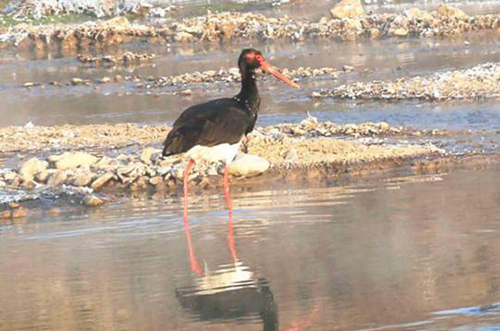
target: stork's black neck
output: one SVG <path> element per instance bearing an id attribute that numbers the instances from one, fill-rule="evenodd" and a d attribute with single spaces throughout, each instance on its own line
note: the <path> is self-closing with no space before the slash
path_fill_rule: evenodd
<path id="1" fill-rule="evenodd" d="M 242 86 L 240 92 L 235 97 L 235 99 L 242 103 L 247 111 L 253 116 L 257 114 L 259 110 L 260 104 L 260 98 L 255 78 L 255 74 L 254 70 L 247 67 L 240 68 L 242 82 Z"/>

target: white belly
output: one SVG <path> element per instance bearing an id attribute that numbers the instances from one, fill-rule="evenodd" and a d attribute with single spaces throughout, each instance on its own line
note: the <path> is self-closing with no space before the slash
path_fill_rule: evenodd
<path id="1" fill-rule="evenodd" d="M 184 155 L 188 158 L 192 158 L 196 162 L 223 162 L 227 164 L 231 163 L 237 155 L 241 141 L 233 145 L 225 143 L 210 147 L 197 145 L 192 148 Z"/>

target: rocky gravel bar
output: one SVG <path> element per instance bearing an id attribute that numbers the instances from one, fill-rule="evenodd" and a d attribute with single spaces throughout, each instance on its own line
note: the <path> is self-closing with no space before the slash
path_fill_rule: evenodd
<path id="1" fill-rule="evenodd" d="M 100 206 L 106 199 L 103 193 L 118 192 L 139 192 L 146 191 L 175 192 L 181 183 L 186 160 L 180 155 L 165 158 L 161 157 L 161 141 L 171 128 L 164 126 L 139 126 L 135 124 L 66 126 L 58 127 L 13 127 L 0 129 L 0 150 L 18 154 L 19 161 L 17 166 L 0 169 L 0 190 L 3 202 L 0 198 L 0 213 L 5 212 L 3 218 L 10 218 L 24 213 L 16 211 L 19 201 L 36 199 L 43 195 L 79 197 L 77 202 L 90 206 Z M 301 170 L 320 172 L 326 177 L 337 176 L 363 166 L 367 167 L 386 162 L 399 164 L 405 160 L 434 155 L 442 155 L 443 151 L 429 144 L 393 144 L 369 140 L 386 136 L 419 136 L 425 134 L 442 134 L 438 132 L 424 132 L 402 127 L 392 127 L 385 123 L 373 123 L 338 125 L 331 122 L 318 122 L 314 117 L 310 116 L 299 124 L 285 124 L 256 129 L 249 135 L 246 143 L 229 168 L 232 176 L 240 179 L 267 176 L 284 178 Z M 190 176 L 191 184 L 203 190 L 218 186 L 224 165 L 220 163 L 196 163 Z M 130 137 L 135 137 L 135 146 L 130 146 Z M 127 147 L 110 152 L 110 147 Z M 354 138 L 366 137 L 366 141 Z"/>
<path id="2" fill-rule="evenodd" d="M 361 39 L 375 39 L 389 37 L 449 37 L 458 36 L 470 31 L 489 30 L 497 31 L 500 27 L 500 14 L 470 16 L 459 9 L 444 4 L 437 7 L 435 11 L 427 12 L 414 8 L 403 13 L 367 14 L 361 11 L 355 15 L 333 13 L 317 21 L 302 19 L 293 19 L 289 17 L 269 17 L 255 13 L 238 13 L 226 12 L 190 18 L 158 26 L 130 23 L 125 17 L 119 16 L 107 21 L 91 21 L 77 25 L 57 25 L 33 26 L 22 24 L 0 30 L 0 48 L 15 48 L 19 50 L 45 51 L 50 50 L 71 50 L 80 51 L 94 47 L 100 47 L 138 41 L 154 44 L 217 42 L 239 39 L 264 41 L 282 39 L 289 41 L 301 41 L 315 39 L 336 39 L 346 41 L 355 41 Z"/>
<path id="3" fill-rule="evenodd" d="M 468 69 L 440 72 L 424 77 L 419 77 L 402 78 L 392 81 L 382 81 L 358 82 L 339 86 L 333 89 L 325 89 L 313 92 L 311 97 L 318 98 L 360 99 L 377 100 L 407 100 L 411 99 L 435 101 L 468 100 L 473 100 L 489 98 L 496 98 L 500 96 L 500 65 L 497 63 L 485 63 Z"/>

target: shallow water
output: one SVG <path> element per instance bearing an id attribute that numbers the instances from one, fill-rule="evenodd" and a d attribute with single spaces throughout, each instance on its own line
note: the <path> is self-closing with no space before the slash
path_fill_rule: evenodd
<path id="1" fill-rule="evenodd" d="M 474 171 L 459 170 L 446 174 L 415 176 L 402 172 L 353 181 L 327 182 L 320 185 L 300 184 L 282 184 L 259 186 L 245 192 L 232 189 L 232 224 L 221 194 L 192 195 L 189 207 L 189 233 L 183 222 L 181 200 L 156 196 L 139 199 L 120 199 L 100 209 L 66 209 L 58 216 L 33 218 L 22 224 L 0 226 L 0 330 L 226 330 L 442 330 L 496 330 L 500 322 L 499 304 L 500 300 L 500 187 L 494 179 L 500 175 L 500 165 Z"/>
<path id="2" fill-rule="evenodd" d="M 474 103 L 457 102 L 444 104 L 417 102 L 385 103 L 366 103 L 332 100 L 317 101 L 310 98 L 311 93 L 322 88 L 332 88 L 341 84 L 357 81 L 393 79 L 404 76 L 427 75 L 440 70 L 460 69 L 491 61 L 499 61 L 500 43 L 496 34 L 470 34 L 459 40 L 418 39 L 367 41 L 358 43 L 316 42 L 301 44 L 275 43 L 247 45 L 241 42 L 223 46 L 203 44 L 184 47 L 175 46 L 169 47 L 130 45 L 124 48 L 139 52 L 157 53 L 158 57 L 152 63 L 135 68 L 97 68 L 79 63 L 75 54 L 37 59 L 19 55 L 0 64 L 0 112 L 10 115 L 0 117 L 0 126 L 23 125 L 30 121 L 37 125 L 77 124 L 131 122 L 171 122 L 189 105 L 219 97 L 231 96 L 238 92 L 238 84 L 195 84 L 185 87 L 193 89 L 193 95 L 188 98 L 172 95 L 178 88 L 169 88 L 148 90 L 135 88 L 135 82 L 87 86 L 71 86 L 55 87 L 46 84 L 50 81 L 68 82 L 74 77 L 97 79 L 113 75 L 165 76 L 197 71 L 234 67 L 240 48 L 254 46 L 262 50 L 270 62 L 284 68 L 296 68 L 301 66 L 322 67 L 326 66 L 341 69 L 343 65 L 351 65 L 356 68 L 355 72 L 340 75 L 336 80 L 320 78 L 301 80 L 302 90 L 295 90 L 271 79 L 267 79 L 259 83 L 263 100 L 259 124 L 266 125 L 278 122 L 294 121 L 305 116 L 306 111 L 314 111 L 316 116 L 339 123 L 373 121 L 385 121 L 392 125 L 408 125 L 420 128 L 427 127 L 432 124 L 439 128 L 462 130 L 479 118 L 483 129 L 496 130 L 500 127 L 500 118 L 496 115 L 498 108 L 497 100 Z M 23 88 L 25 82 L 44 82 L 46 87 Z M 107 52 L 121 52 L 119 48 Z"/>

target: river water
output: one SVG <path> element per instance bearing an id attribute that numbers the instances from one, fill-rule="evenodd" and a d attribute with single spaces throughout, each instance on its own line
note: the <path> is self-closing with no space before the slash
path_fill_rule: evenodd
<path id="1" fill-rule="evenodd" d="M 260 186 L 250 191 L 232 190 L 232 216 L 226 208 L 222 194 L 194 195 L 190 199 L 188 219 L 183 218 L 181 200 L 156 196 L 139 199 L 119 199 L 103 208 L 94 210 L 84 209 L 63 211 L 59 216 L 45 216 L 0 228 L 0 330 L 294 330 L 498 330 L 500 323 L 500 187 L 494 179 L 500 175 L 500 166 L 495 165 L 478 170 L 459 170 L 449 173 L 415 176 L 403 171 L 358 180 L 316 185 L 284 184 L 273 187 Z"/>

